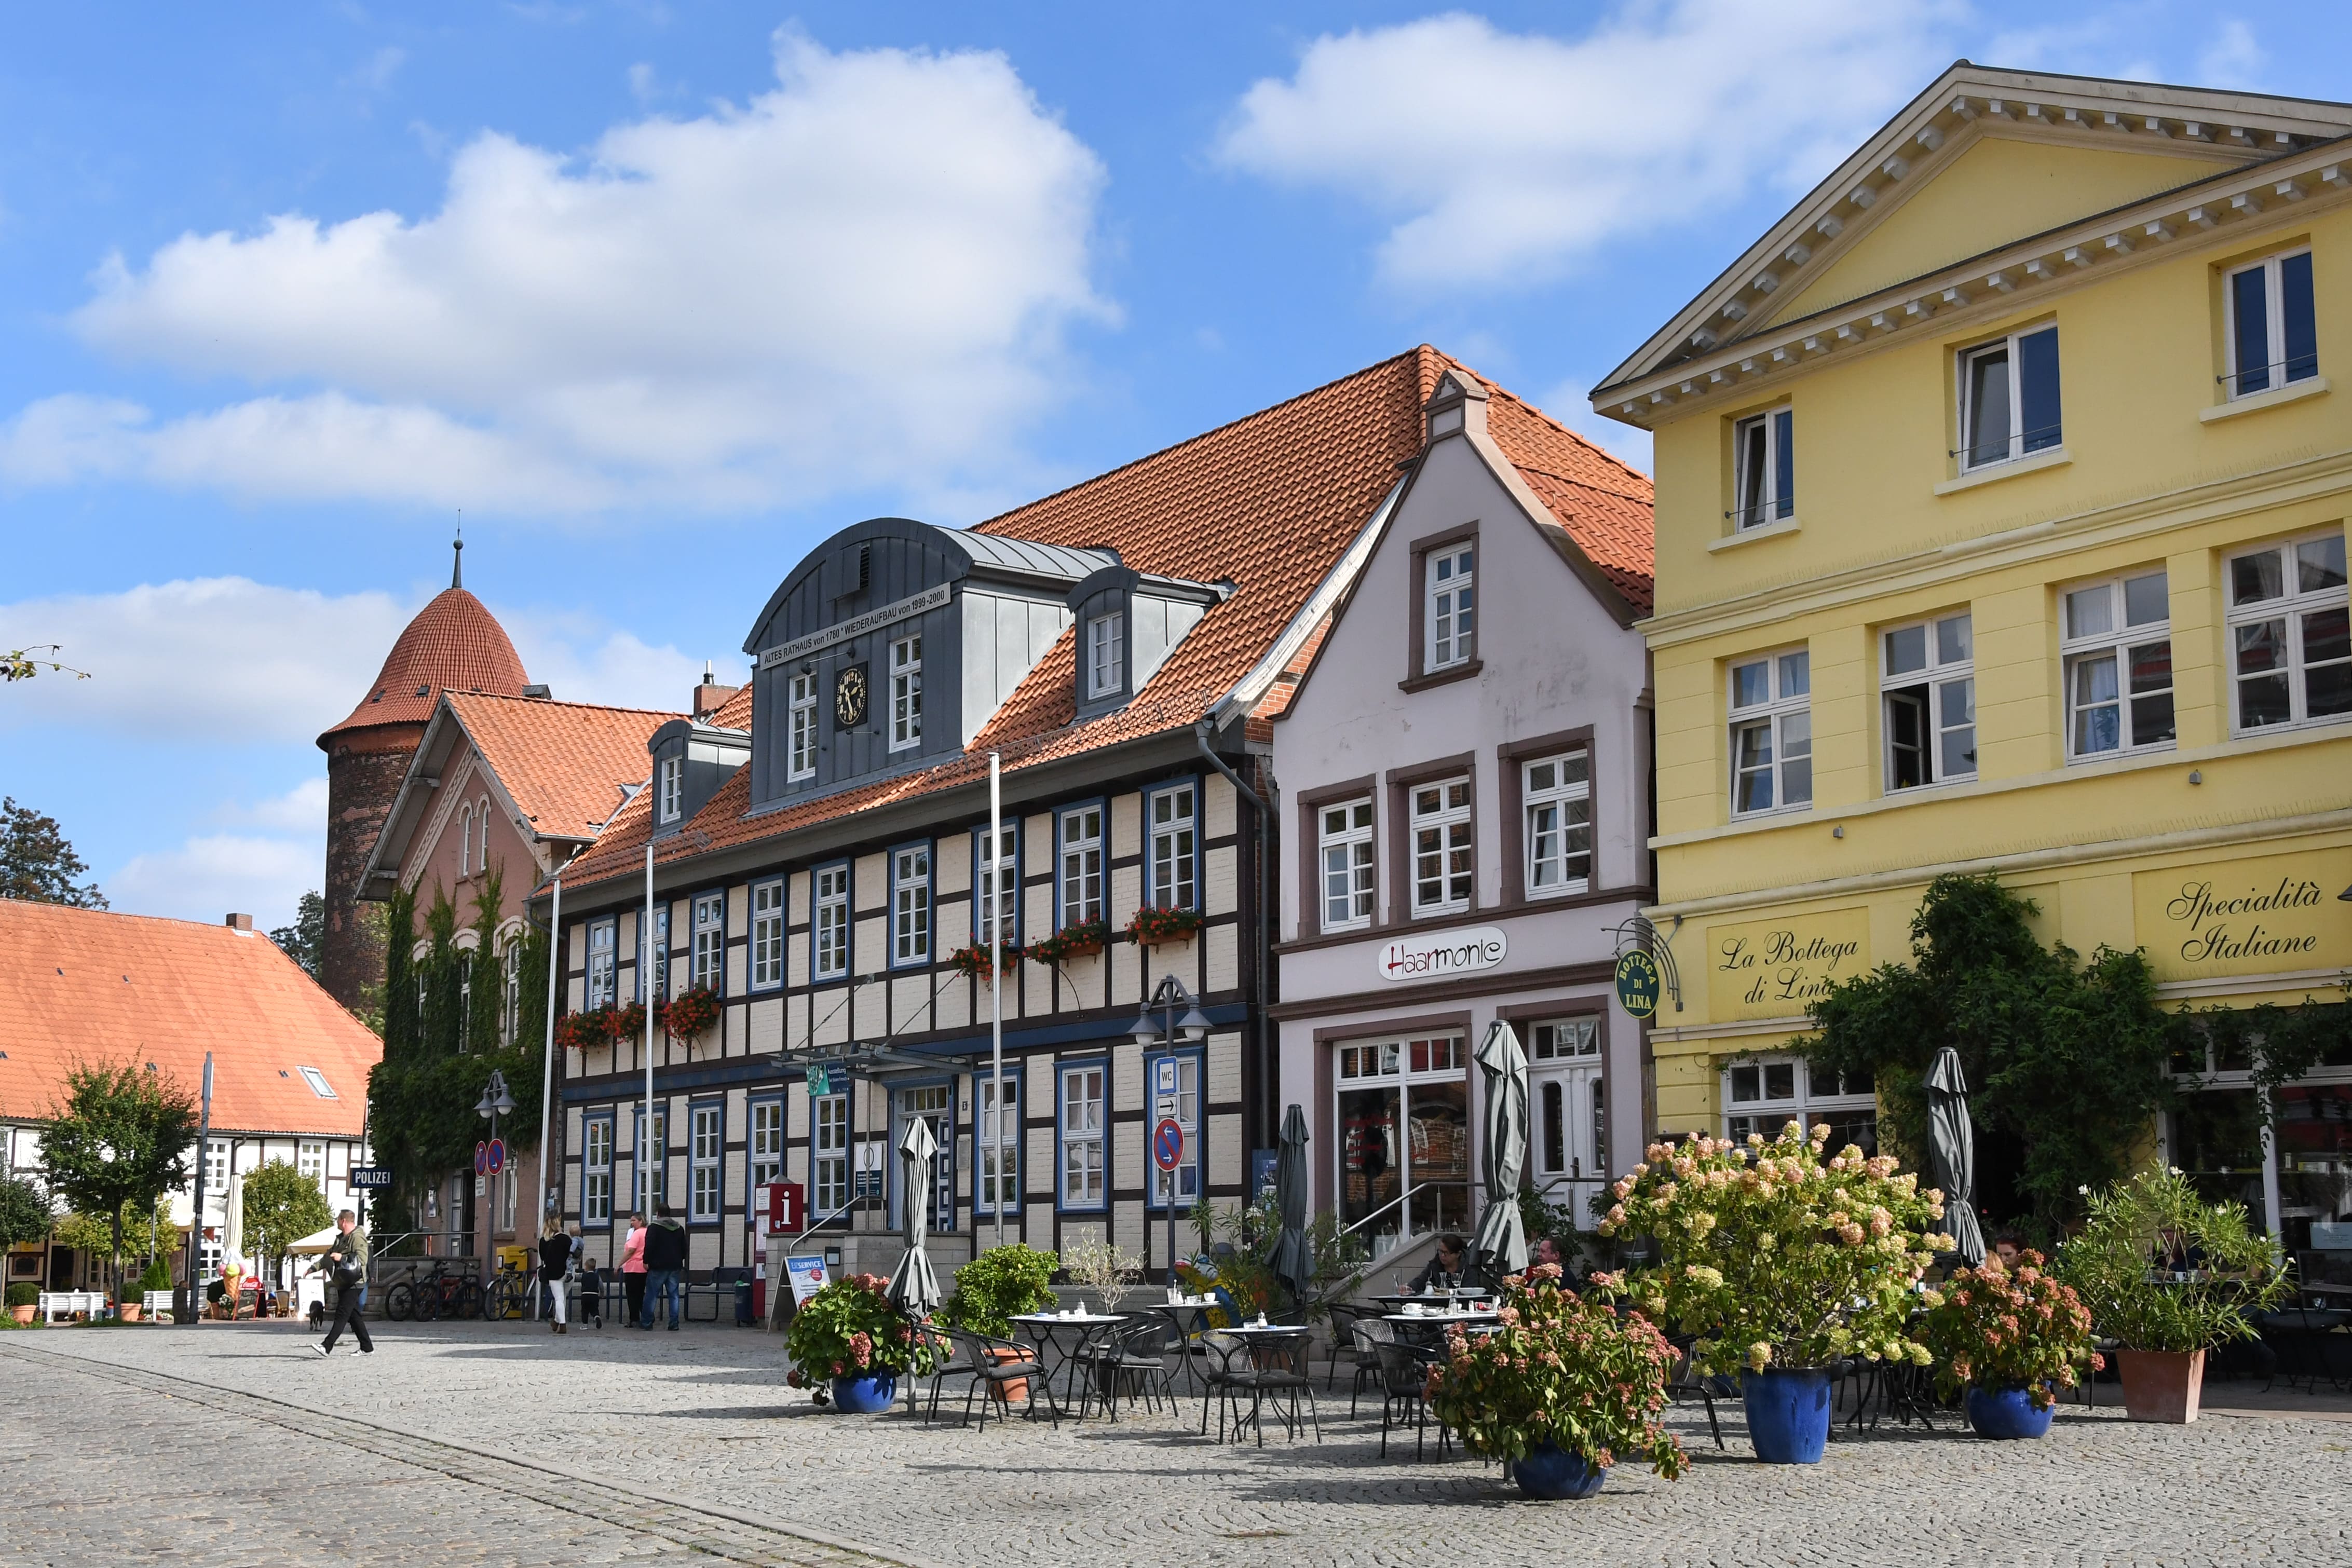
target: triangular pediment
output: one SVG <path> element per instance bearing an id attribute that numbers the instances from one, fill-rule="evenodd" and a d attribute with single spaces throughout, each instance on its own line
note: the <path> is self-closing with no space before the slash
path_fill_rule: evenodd
<path id="1" fill-rule="evenodd" d="M 1595 402 L 1752 337 L 2081 219 L 2352 134 L 2352 104 L 1983 68 L 1962 60 L 1915 99 L 1605 380 Z"/>

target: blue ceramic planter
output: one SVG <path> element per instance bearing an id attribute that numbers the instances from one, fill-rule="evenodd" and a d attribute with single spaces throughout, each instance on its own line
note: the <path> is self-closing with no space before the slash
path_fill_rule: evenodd
<path id="1" fill-rule="evenodd" d="M 1972 1385 L 1966 1391 L 1965 1410 L 1971 1427 L 1981 1437 L 1997 1439 L 2030 1439 L 2044 1437 L 2051 1427 L 2055 1405 L 2035 1410 L 2027 1389 L 2021 1387 L 1990 1390 Z"/>
<path id="2" fill-rule="evenodd" d="M 1814 1464 L 1822 1459 L 1831 1423 L 1830 1375 L 1825 1369 L 1772 1369 L 1742 1376 L 1742 1395 L 1752 1445 L 1760 1461 L 1778 1464 Z"/>
<path id="3" fill-rule="evenodd" d="M 835 1378 L 831 1385 L 834 1406 L 842 1413 L 872 1415 L 887 1412 L 895 1402 L 896 1375 L 887 1375 Z"/>
<path id="4" fill-rule="evenodd" d="M 1524 1495 L 1539 1500 L 1583 1500 L 1601 1490 L 1608 1473 L 1605 1468 L 1589 1465 L 1581 1455 L 1545 1441 L 1526 1458 L 1513 1461 L 1513 1475 Z"/>

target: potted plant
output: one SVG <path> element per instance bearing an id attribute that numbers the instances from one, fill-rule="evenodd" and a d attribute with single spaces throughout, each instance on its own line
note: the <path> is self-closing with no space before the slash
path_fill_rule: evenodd
<path id="1" fill-rule="evenodd" d="M 958 948 L 948 956 L 949 966 L 966 977 L 992 984 L 997 971 L 989 944 L 973 942 Z M 1003 963 L 1008 967 L 1019 960 L 1023 950 L 1018 946 L 1008 942 L 1003 947 Z"/>
<path id="2" fill-rule="evenodd" d="M 1205 915 L 1192 908 L 1155 905 L 1139 909 L 1128 924 L 1126 929 L 1131 940 L 1142 946 L 1155 946 L 1187 939 L 1204 925 Z"/>
<path id="3" fill-rule="evenodd" d="M 856 1274 L 825 1285 L 793 1315 L 786 1348 L 794 1364 L 787 1378 L 789 1385 L 804 1388 L 829 1378 L 832 1405 L 845 1414 L 876 1414 L 888 1410 L 895 1401 L 897 1379 L 903 1373 L 929 1371 L 930 1350 L 887 1295 L 887 1281 L 879 1275 Z"/>
<path id="4" fill-rule="evenodd" d="M 643 1001 L 633 1001 L 626 1004 L 604 1009 L 610 1039 L 615 1042 L 626 1040 L 641 1040 L 645 1038 L 647 1023 L 647 1009 Z"/>
<path id="5" fill-rule="evenodd" d="M 1024 956 L 1049 967 L 1058 967 L 1070 960 L 1100 953 L 1110 937 L 1107 922 L 1097 919 L 1071 925 L 1029 944 L 1024 950 Z"/>
<path id="6" fill-rule="evenodd" d="M 5 1301 L 14 1321 L 18 1326 L 29 1326 L 35 1322 L 40 1291 L 37 1283 L 30 1281 L 16 1281 L 6 1286 Z"/>
<path id="7" fill-rule="evenodd" d="M 1050 1281 L 1060 1262 L 1057 1255 L 1016 1243 L 986 1250 L 954 1272 L 954 1291 L 944 1306 L 946 1321 L 955 1327 L 999 1340 L 1011 1339 L 1013 1316 L 1041 1311 L 1055 1304 Z M 1026 1380 L 1014 1380 L 1003 1385 L 1002 1397 L 1007 1400 L 1028 1398 Z M 1000 1362 L 1014 1359 L 1016 1354 L 1001 1349 L 993 1352 Z"/>
<path id="8" fill-rule="evenodd" d="M 708 986 L 696 986 L 672 998 L 656 1003 L 657 1017 L 668 1037 L 680 1041 L 690 1041 L 709 1031 L 719 1020 L 720 1002 L 715 991 Z"/>
<path id="9" fill-rule="evenodd" d="M 2047 1435 L 2059 1387 L 2075 1387 L 2080 1365 L 2095 1372 L 2105 1364 L 2091 1345 L 2091 1315 L 2074 1291 L 2047 1271 L 2042 1255 L 2030 1249 L 2021 1252 L 2014 1271 L 1991 1260 L 1980 1268 L 1958 1270 L 1941 1289 L 1943 1303 L 1929 1315 L 1927 1337 L 1939 1360 L 1939 1382 L 1947 1393 L 1964 1386 L 1966 1416 L 1978 1435 L 1994 1438 L 2035 1438 Z"/>
<path id="10" fill-rule="evenodd" d="M 1142 1261 L 1108 1240 L 1082 1239 L 1065 1246 L 1058 1256 L 1068 1281 L 1094 1295 L 1102 1312 L 1115 1314 L 1119 1302 L 1134 1285 Z"/>
<path id="11" fill-rule="evenodd" d="M 1536 1499 L 1586 1498 L 1600 1490 L 1609 1469 L 1622 1456 L 1638 1455 L 1669 1480 L 1686 1472 L 1688 1458 L 1660 1420 L 1675 1353 L 1654 1323 L 1637 1312 L 1621 1315 L 1607 1305 L 1560 1291 L 1559 1266 L 1545 1264 L 1503 1281 L 1500 1328 L 1481 1339 L 1470 1340 L 1458 1327 L 1449 1332 L 1446 1358 L 1430 1373 L 1429 1406 L 1475 1455 L 1507 1460 L 1522 1492 Z"/>
<path id="12" fill-rule="evenodd" d="M 2186 1423 L 2198 1418 L 2205 1353 L 2223 1342 L 2256 1337 L 2252 1315 L 2278 1305 L 2293 1284 L 2267 1237 L 2252 1229 L 2242 1205 L 2206 1202 L 2179 1168 L 2155 1169 L 2087 1197 L 2087 1218 L 2082 1229 L 2061 1247 L 2056 1270 L 2086 1304 L 2097 1333 L 2117 1341 L 2127 1413 L 2136 1421 Z"/>
<path id="13" fill-rule="evenodd" d="M 134 1286 L 123 1291 L 117 1301 L 116 1308 L 118 1320 L 128 1324 L 141 1322 L 143 1312 L 143 1299 Z"/>
<path id="14" fill-rule="evenodd" d="M 1752 1134 L 1745 1146 L 1709 1137 L 1649 1146 L 1646 1160 L 1611 1188 L 1615 1203 L 1597 1227 L 1602 1237 L 1648 1238 L 1658 1252 L 1656 1264 L 1622 1276 L 1596 1271 L 1594 1283 L 1628 1298 L 1651 1317 L 1696 1336 L 1688 1358 L 1699 1374 L 1740 1376 L 1751 1437 L 1759 1458 L 1775 1463 L 1818 1463 L 1828 1435 L 1830 1367 L 1847 1356 L 1932 1365 L 1932 1354 L 1908 1330 L 1914 1307 L 1940 1301 L 1918 1284 L 1935 1252 L 1953 1244 L 1933 1228 L 1944 1210 L 1940 1192 L 1921 1188 L 1887 1156 L 1866 1156 L 1853 1145 L 1825 1159 L 1826 1125 L 1807 1134 L 1792 1120 L 1775 1140 Z"/>
<path id="15" fill-rule="evenodd" d="M 612 1008 L 602 1007 L 593 1009 L 565 1014 L 555 1024 L 555 1042 L 565 1049 L 581 1051 L 610 1043 L 614 1037 L 611 1023 Z"/>

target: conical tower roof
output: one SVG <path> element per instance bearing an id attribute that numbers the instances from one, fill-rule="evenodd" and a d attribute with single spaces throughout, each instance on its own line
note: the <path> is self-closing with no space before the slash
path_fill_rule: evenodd
<path id="1" fill-rule="evenodd" d="M 376 678 L 349 716 L 318 738 L 323 750 L 340 732 L 384 725 L 422 724 L 429 719 L 443 690 L 520 697 L 529 678 L 509 638 L 488 610 L 462 585 L 461 571 L 453 570 L 453 584 L 423 607 L 396 640 Z"/>

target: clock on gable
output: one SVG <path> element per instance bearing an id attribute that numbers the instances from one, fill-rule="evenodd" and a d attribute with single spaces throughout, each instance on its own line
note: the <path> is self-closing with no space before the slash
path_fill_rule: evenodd
<path id="1" fill-rule="evenodd" d="M 834 706 L 836 730 L 851 730 L 862 727 L 867 718 L 868 689 L 866 667 L 863 663 L 845 666 L 837 674 L 834 695 Z"/>

